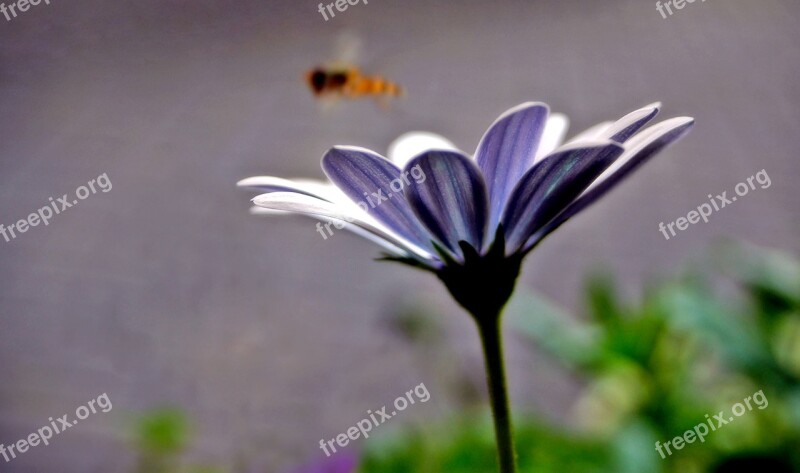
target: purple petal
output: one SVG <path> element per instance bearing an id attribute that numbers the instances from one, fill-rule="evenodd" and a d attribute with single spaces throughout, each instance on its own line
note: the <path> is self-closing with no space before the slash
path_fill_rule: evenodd
<path id="1" fill-rule="evenodd" d="M 533 164 L 545 126 L 549 110 L 546 104 L 538 103 L 525 103 L 509 110 L 499 117 L 488 130 L 479 143 L 476 153 L 476 161 L 483 174 L 489 192 L 490 204 L 490 228 L 495 228 L 509 194 L 523 175 Z"/>
<path id="2" fill-rule="evenodd" d="M 608 138 L 619 143 L 624 143 L 632 136 L 653 119 L 660 112 L 661 103 L 657 102 L 632 112 L 616 121 L 610 128 L 600 135 L 600 139 Z"/>
<path id="3" fill-rule="evenodd" d="M 411 160 L 405 170 L 420 169 L 425 179 L 409 187 L 407 191 L 409 202 L 419 218 L 431 233 L 447 248 L 455 254 L 461 253 L 458 243 L 464 240 L 479 252 L 483 245 L 489 213 L 487 190 L 479 169 L 471 159 L 459 152 L 442 150 L 427 152 Z"/>
<path id="4" fill-rule="evenodd" d="M 559 213 L 586 189 L 625 149 L 620 145 L 612 142 L 586 144 L 576 148 L 563 150 L 548 157 L 533 167 L 522 179 L 511 195 L 504 211 L 502 221 L 506 237 L 506 253 L 510 255 L 522 247 L 531 235 Z"/>
<path id="5" fill-rule="evenodd" d="M 322 167 L 329 179 L 360 207 L 384 225 L 423 249 L 433 252 L 431 237 L 416 218 L 404 194 L 408 177 L 403 175 L 400 169 L 386 159 L 374 152 L 361 148 L 337 146 L 329 150 L 323 158 Z"/>
<path id="6" fill-rule="evenodd" d="M 694 124 L 694 120 L 687 117 L 682 117 L 664 121 L 643 131 L 629 141 L 625 146 L 626 150 L 618 160 L 592 184 L 590 188 L 566 208 L 563 212 L 532 236 L 525 246 L 525 251 L 529 251 L 545 237 L 566 221 L 596 201 L 648 160 L 669 145 L 673 143 L 690 131 Z"/>

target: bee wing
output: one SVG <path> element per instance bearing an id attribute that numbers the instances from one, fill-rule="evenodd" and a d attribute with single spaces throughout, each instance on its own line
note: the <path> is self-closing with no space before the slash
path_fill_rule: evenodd
<path id="1" fill-rule="evenodd" d="M 338 34 L 334 44 L 334 51 L 333 55 L 334 61 L 338 64 L 348 64 L 346 65 L 358 64 L 363 57 L 363 42 L 360 36 L 353 30 L 346 30 Z"/>
<path id="2" fill-rule="evenodd" d="M 348 29 L 339 33 L 334 42 L 334 52 L 332 59 L 328 66 L 335 70 L 346 70 L 355 68 L 369 75 L 379 75 L 383 76 L 386 72 L 391 76 L 394 72 L 393 61 L 391 57 L 384 55 L 380 55 L 379 51 L 364 47 L 365 42 L 362 36 L 352 29 Z M 392 77 L 387 77 L 387 79 L 392 79 Z"/>

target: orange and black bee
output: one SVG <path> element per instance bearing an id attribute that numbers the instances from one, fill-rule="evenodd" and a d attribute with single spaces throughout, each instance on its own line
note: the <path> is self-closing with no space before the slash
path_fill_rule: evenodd
<path id="1" fill-rule="evenodd" d="M 306 72 L 306 80 L 314 96 L 319 98 L 328 97 L 341 97 L 352 99 L 371 97 L 384 100 L 389 97 L 399 97 L 404 95 L 403 87 L 380 76 L 370 76 L 362 75 L 359 69 L 353 65 L 344 67 L 318 67 Z"/>

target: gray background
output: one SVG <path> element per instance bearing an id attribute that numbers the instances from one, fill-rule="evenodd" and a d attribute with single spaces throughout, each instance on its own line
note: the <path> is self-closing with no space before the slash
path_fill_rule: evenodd
<path id="1" fill-rule="evenodd" d="M 506 108 L 528 100 L 541 100 L 571 117 L 573 132 L 656 100 L 664 101 L 664 116 L 691 115 L 699 122 L 694 132 L 541 246 L 526 262 L 519 290 L 534 290 L 576 311 L 586 270 L 604 262 L 634 295 L 651 279 L 683 267 L 717 238 L 730 237 L 799 252 L 798 145 L 800 4 L 793 0 L 713 0 L 692 4 L 663 20 L 651 0 L 450 1 L 372 0 L 324 22 L 313 1 L 136 0 L 67 2 L 52 0 L 8 22 L 0 16 L 0 223 L 8 225 L 100 174 L 108 173 L 114 190 L 94 196 L 0 248 L 0 443 L 11 443 L 105 392 L 115 405 L 111 414 L 97 415 L 7 465 L 0 458 L 0 472 L 128 472 L 130 455 L 122 434 L 132 414 L 162 404 L 180 404 L 192 414 L 200 436 L 194 458 L 229 465 L 237 456 L 273 472 L 316 455 L 319 438 L 331 437 L 416 384 L 426 382 L 433 398 L 392 423 L 445 418 L 450 407 L 411 349 L 384 329 L 384 319 L 398 303 L 429 302 L 465 367 L 480 372 L 479 346 L 468 320 L 430 276 L 400 266 L 372 262 L 376 248 L 344 232 L 322 241 L 309 220 L 298 218 L 263 219 L 247 215 L 249 195 L 234 188 L 236 180 L 254 174 L 320 177 L 319 158 L 331 144 L 355 144 L 383 151 L 399 133 L 421 128 L 444 134 L 466 150 L 473 150 L 486 127 Z M 334 40 L 345 31 L 363 38 L 363 67 L 407 86 L 408 97 L 384 111 L 368 100 L 321 110 L 300 80 L 303 70 L 332 57 Z M 555 364 L 511 341 L 511 395 L 516 407 L 561 420 L 574 400 L 575 384 Z M 657 230 L 659 221 L 672 221 L 764 168 L 773 182 L 667 242 Z"/>

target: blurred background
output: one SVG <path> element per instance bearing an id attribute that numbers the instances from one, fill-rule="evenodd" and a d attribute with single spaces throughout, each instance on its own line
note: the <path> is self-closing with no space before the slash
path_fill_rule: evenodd
<path id="1" fill-rule="evenodd" d="M 660 99 L 664 117 L 693 115 L 697 128 L 595 206 L 562 228 L 527 259 L 507 321 L 510 386 L 525 468 L 581 458 L 568 471 L 707 471 L 740 454 L 765 455 L 789 469 L 798 436 L 798 268 L 791 260 L 800 250 L 799 123 L 800 7 L 795 0 L 694 2 L 664 20 L 651 0 L 368 1 L 324 21 L 314 1 L 215 0 L 50 1 L 0 23 L 0 222 L 7 226 L 105 172 L 113 186 L 9 242 L 0 241 L 0 443 L 11 444 L 106 392 L 114 406 L 7 463 L 0 459 L 0 472 L 168 472 L 204 465 L 217 471 L 284 472 L 319 458 L 319 439 L 329 439 L 422 382 L 432 396 L 383 426 L 372 443 L 354 442 L 345 455 L 358 454 L 366 471 L 492 471 L 491 431 L 486 429 L 480 345 L 473 326 L 433 277 L 399 265 L 373 262 L 377 248 L 342 231 L 323 241 L 310 219 L 249 216 L 249 194 L 234 187 L 237 180 L 256 174 L 320 178 L 319 158 L 333 144 L 352 144 L 383 151 L 401 133 L 422 129 L 442 134 L 469 152 L 499 113 L 521 102 L 540 99 L 571 118 L 571 134 Z M 404 85 L 408 96 L 383 108 L 370 99 L 320 106 L 303 82 L 304 71 L 337 58 L 336 44 L 343 35 L 360 38 L 359 67 Z M 709 441 L 662 462 L 650 440 L 665 441 L 760 388 L 774 403 Z M 667 242 L 657 224 L 672 221 L 763 169 L 773 181 Z M 526 453 L 526 445 L 550 445 L 551 459 Z M 716 252 L 711 244 L 722 239 L 748 243 Z M 633 348 L 617 339 L 646 341 Z"/>

